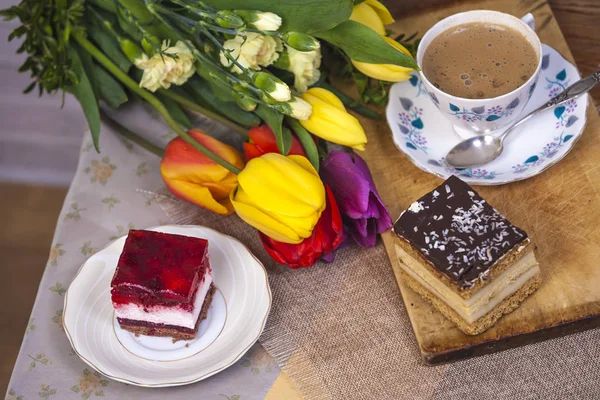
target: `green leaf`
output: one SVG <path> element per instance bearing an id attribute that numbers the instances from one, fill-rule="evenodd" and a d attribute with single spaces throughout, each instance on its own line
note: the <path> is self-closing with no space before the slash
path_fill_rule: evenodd
<path id="1" fill-rule="evenodd" d="M 279 15 L 283 21 L 280 31 L 284 32 L 291 31 L 295 31 L 308 33 L 328 30 L 348 19 L 353 11 L 353 0 L 287 0 L 283 1 L 261 0 L 206 0 L 203 2 L 219 9 L 233 10 L 237 9 L 269 11 Z"/>
<path id="2" fill-rule="evenodd" d="M 159 93 L 155 93 L 155 95 L 161 102 L 165 107 L 171 116 L 182 126 L 186 129 L 191 129 L 192 125 L 188 117 L 177 103 L 169 98 L 164 96 Z"/>
<path id="3" fill-rule="evenodd" d="M 291 148 L 292 140 L 292 136 L 290 131 L 282 127 L 283 119 L 283 114 L 270 107 L 263 105 L 259 105 L 256 110 L 255 113 L 271 127 L 275 135 L 278 148 L 281 154 L 286 155 L 288 154 Z"/>
<path id="4" fill-rule="evenodd" d="M 87 0 L 91 3 L 105 10 L 115 13 L 117 12 L 117 7 L 116 2 L 109 1 L 103 0 Z"/>
<path id="5" fill-rule="evenodd" d="M 88 26 L 87 31 L 90 37 L 115 64 L 122 70 L 127 73 L 132 65 L 128 58 L 123 54 L 117 42 L 106 32 L 97 26 L 92 24 L 93 25 Z"/>
<path id="6" fill-rule="evenodd" d="M 286 120 L 300 141 L 303 146 L 308 159 L 311 163 L 317 172 L 319 171 L 319 157 L 317 148 L 312 136 L 299 122 L 298 120 L 291 118 L 286 118 Z"/>
<path id="7" fill-rule="evenodd" d="M 357 22 L 348 19 L 330 30 L 312 33 L 317 37 L 322 39 L 340 48 L 352 59 L 360 62 L 380 64 L 392 64 L 409 68 L 418 69 L 418 66 L 413 58 L 395 49 L 383 39 L 383 38 L 370 28 Z"/>
<path id="8" fill-rule="evenodd" d="M 176 95 L 184 97 L 185 99 L 189 101 L 194 102 L 194 98 L 187 92 L 183 89 L 181 87 L 172 85 L 168 90 Z"/>
<path id="9" fill-rule="evenodd" d="M 97 81 L 100 93 L 103 100 L 112 108 L 117 108 L 122 104 L 129 100 L 125 91 L 118 81 L 103 68 L 98 65 L 94 65 L 94 76 Z"/>
<path id="10" fill-rule="evenodd" d="M 68 46 L 67 51 L 71 68 L 74 71 L 78 78 L 78 83 L 70 87 L 69 90 L 78 100 L 86 117 L 91 133 L 94 146 L 97 152 L 99 151 L 100 117 L 98 104 L 90 82 L 86 74 L 80 58 L 77 52 L 72 46 Z"/>
<path id="11" fill-rule="evenodd" d="M 281 153 L 284 155 L 288 155 L 289 151 L 291 150 L 292 140 L 292 133 L 288 128 L 284 127 L 282 129 L 281 147 L 279 141 L 279 139 L 277 143 Z"/>
<path id="12" fill-rule="evenodd" d="M 202 105 L 226 117 L 240 125 L 247 127 L 251 126 L 255 126 L 260 123 L 260 119 L 253 113 L 242 110 L 234 101 L 224 101 L 221 96 L 215 94 L 211 85 L 205 80 L 199 77 L 193 77 L 186 82 L 186 87 L 192 94 L 195 99 Z"/>
<path id="13" fill-rule="evenodd" d="M 91 55 L 77 44 L 73 44 L 73 46 L 76 50 L 79 56 L 83 66 L 85 72 L 92 87 L 95 96 L 97 101 L 100 96 L 99 86 L 95 76 L 95 68 L 94 61 Z"/>
<path id="14" fill-rule="evenodd" d="M 36 83 L 35 81 L 33 82 L 27 86 L 27 88 L 22 92 L 25 94 L 29 93 L 30 92 L 35 88 Z"/>

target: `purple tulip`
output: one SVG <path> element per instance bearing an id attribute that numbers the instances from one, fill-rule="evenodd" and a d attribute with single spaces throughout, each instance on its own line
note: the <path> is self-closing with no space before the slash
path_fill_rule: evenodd
<path id="1" fill-rule="evenodd" d="M 323 182 L 330 186 L 342 214 L 347 233 L 362 247 L 373 247 L 376 243 L 377 234 L 385 231 L 391 228 L 392 222 L 389 214 L 378 193 L 367 165 L 361 157 L 352 152 L 348 153 L 340 150 L 332 150 L 321 166 L 320 173 Z"/>

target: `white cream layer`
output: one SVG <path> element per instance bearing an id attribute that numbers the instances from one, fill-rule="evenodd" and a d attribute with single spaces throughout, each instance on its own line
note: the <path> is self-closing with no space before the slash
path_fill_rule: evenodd
<path id="1" fill-rule="evenodd" d="M 212 272 L 208 271 L 205 275 L 204 281 L 198 289 L 194 301 L 194 306 L 191 312 L 182 309 L 177 307 L 159 306 L 148 307 L 146 312 L 143 307 L 133 303 L 116 305 L 114 303 L 116 316 L 122 318 L 151 323 L 177 326 L 194 329 L 206 296 L 213 280 Z"/>
<path id="2" fill-rule="evenodd" d="M 468 323 L 472 323 L 485 315 L 505 299 L 516 292 L 530 279 L 540 273 L 539 266 L 532 251 L 528 253 L 488 284 L 482 288 L 469 299 L 464 299 L 443 283 L 427 269 L 421 266 L 419 262 L 401 248 L 396 245 L 396 251 L 401 269 L 414 279 L 456 312 L 463 319 Z"/>

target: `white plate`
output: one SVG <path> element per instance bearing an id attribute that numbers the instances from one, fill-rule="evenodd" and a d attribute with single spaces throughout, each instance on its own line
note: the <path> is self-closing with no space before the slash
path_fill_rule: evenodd
<path id="1" fill-rule="evenodd" d="M 88 259 L 81 268 L 65 294 L 64 321 L 65 331 L 76 353 L 90 366 L 111 379 L 139 386 L 162 387 L 183 385 L 199 381 L 219 372 L 235 363 L 256 342 L 264 327 L 271 305 L 271 294 L 265 269 L 246 247 L 236 240 L 206 227 L 194 226 L 160 226 L 149 230 L 204 238 L 209 241 L 209 253 L 215 284 L 218 290 L 215 294 L 206 319 L 200 325 L 196 340 L 173 342 L 170 338 L 136 337 L 121 329 L 115 319 L 110 294 L 110 283 L 125 241 L 125 236 L 118 239 Z"/>
<path id="2" fill-rule="evenodd" d="M 454 174 L 470 184 L 479 185 L 498 185 L 529 178 L 539 174 L 562 159 L 571 149 L 585 129 L 588 94 L 534 117 L 509 135 L 505 141 L 505 151 L 495 160 L 479 168 L 455 169 L 446 165 L 444 159 L 449 150 L 463 139 L 456 134 L 451 123 L 434 104 L 435 96 L 430 98 L 418 76 L 414 74 L 410 80 L 394 84 L 391 89 L 386 114 L 396 146 L 419 168 L 445 179 Z M 539 79 L 529 101 L 523 111 L 525 115 L 546 102 L 580 78 L 577 68 L 549 46 L 544 44 L 542 67 Z M 495 118 L 512 112 L 510 106 L 504 109 L 491 107 L 469 110 L 456 107 L 450 110 L 441 110 L 453 114 L 457 118 Z"/>

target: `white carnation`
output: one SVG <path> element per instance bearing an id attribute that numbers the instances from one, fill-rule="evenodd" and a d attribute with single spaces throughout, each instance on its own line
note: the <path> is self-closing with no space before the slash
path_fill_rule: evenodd
<path id="1" fill-rule="evenodd" d="M 164 54 L 154 54 L 150 59 L 145 55 L 138 59 L 135 63 L 137 67 L 144 70 L 139 86 L 154 92 L 160 88 L 168 89 L 172 84 L 181 85 L 187 81 L 195 72 L 193 55 L 189 48 L 183 42 L 178 41 L 175 46 L 170 46 L 168 41 L 164 41 L 162 45 L 161 49 Z M 169 54 L 174 56 L 170 58 Z"/>
<path id="2" fill-rule="evenodd" d="M 306 52 L 300 52 L 286 45 L 289 57 L 289 71 L 293 73 L 295 78 L 294 85 L 297 91 L 301 93 L 305 92 L 309 86 L 318 81 L 320 77 L 320 72 L 319 68 L 321 63 L 321 54 L 320 49 Z"/>
<path id="3" fill-rule="evenodd" d="M 308 120 L 312 113 L 312 106 L 307 102 L 301 98 L 297 97 L 293 97 L 289 104 L 291 108 L 291 116 L 296 119 L 301 120 Z"/>
<path id="4" fill-rule="evenodd" d="M 249 69 L 259 70 L 261 66 L 267 66 L 273 63 L 280 56 L 277 52 L 278 44 L 275 39 L 269 36 L 265 36 L 252 32 L 248 32 L 243 36 L 239 35 L 232 39 L 227 40 L 223 45 L 225 49 L 230 51 L 230 55 L 242 66 Z M 224 66 L 229 67 L 232 63 L 222 51 L 219 59 Z M 234 65 L 232 71 L 238 74 L 242 72 L 238 66 Z"/>

